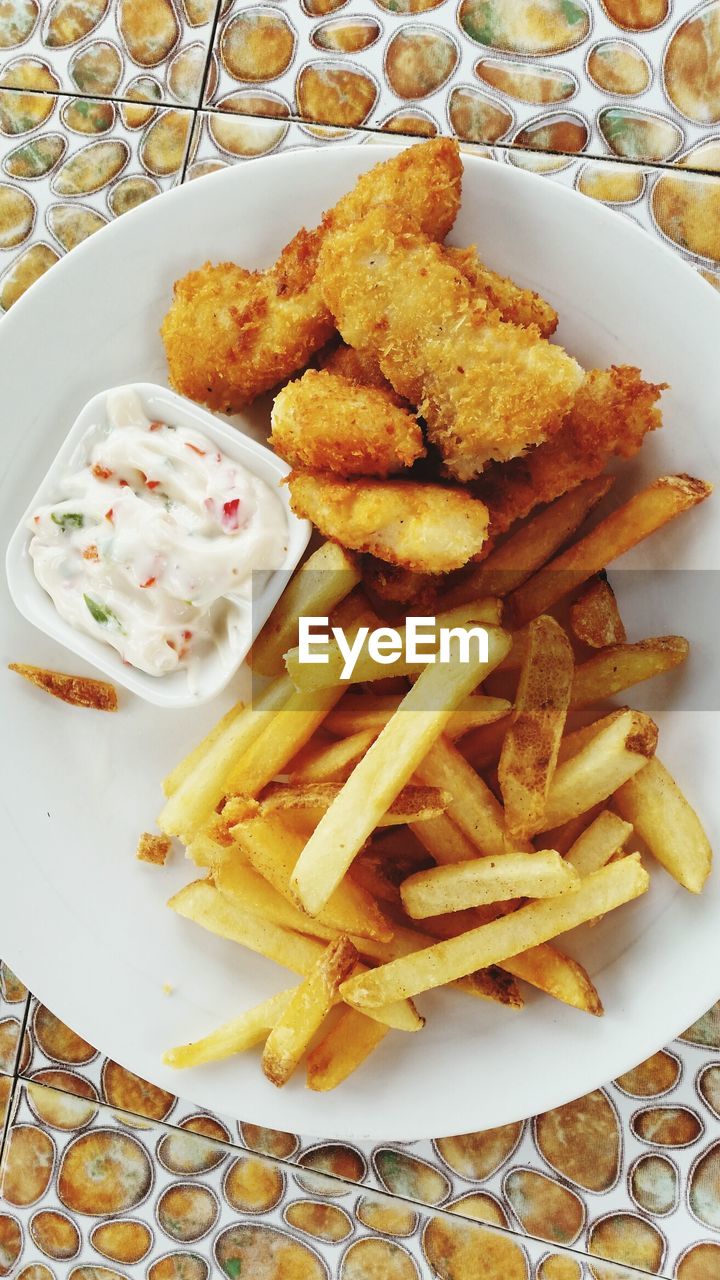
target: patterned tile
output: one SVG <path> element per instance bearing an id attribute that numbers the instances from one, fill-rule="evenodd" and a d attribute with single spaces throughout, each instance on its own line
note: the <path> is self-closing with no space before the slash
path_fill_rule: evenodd
<path id="1" fill-rule="evenodd" d="M 47 1086 L 26 1084 L 21 1088 L 0 1171 L 0 1274 L 26 1280 L 47 1280 L 48 1262 L 76 1280 L 116 1280 L 113 1264 L 133 1268 L 132 1274 L 156 1280 L 205 1280 L 214 1265 L 232 1280 L 242 1275 L 257 1280 L 380 1280 L 419 1280 L 437 1275 L 442 1280 L 571 1280 L 584 1274 L 582 1262 L 570 1252 L 513 1236 L 477 1214 L 481 1221 L 459 1220 L 449 1214 L 429 1212 L 392 1197 L 368 1193 L 349 1182 L 316 1175 L 312 1185 L 297 1169 L 263 1155 L 250 1154 L 207 1136 L 205 1128 L 181 1133 L 158 1123 L 140 1124 L 90 1100 L 78 1100 Z M 620 1272 L 593 1265 L 588 1274 L 599 1280 L 617 1280 Z M 625 1280 L 639 1280 L 640 1273 L 623 1269 Z"/>
<path id="2" fill-rule="evenodd" d="M 111 1108 L 120 1125 L 144 1126 L 139 1117 L 242 1147 L 250 1153 L 295 1166 L 294 1180 L 310 1195 L 317 1195 L 327 1176 L 364 1187 L 370 1195 L 382 1191 L 420 1206 L 437 1207 L 545 1242 L 545 1246 L 585 1252 L 654 1274 L 672 1275 L 688 1249 L 702 1239 L 711 1258 L 720 1257 L 720 1002 L 673 1044 L 601 1090 L 528 1121 L 493 1130 L 413 1143 L 342 1143 L 266 1129 L 227 1117 L 210 1115 L 137 1078 L 103 1056 L 34 1000 L 27 1026 L 32 1053 L 23 1074 L 33 1086 L 76 1095 L 82 1115 L 94 1114 L 99 1102 Z M 717 1280 L 720 1272 L 694 1273 L 687 1262 L 679 1280 Z M 552 1268 L 540 1280 L 556 1280 Z M 367 1225 L 378 1227 L 371 1213 Z"/>
<path id="3" fill-rule="evenodd" d="M 8 0 L 0 6 L 0 85 L 24 90 L 55 91 L 193 106 L 200 100 L 218 0 L 99 0 Z"/>
<path id="4" fill-rule="evenodd" d="M 234 0 L 218 25 L 205 102 L 228 111 L 279 117 L 295 115 L 305 120 L 347 127 L 369 126 L 424 133 L 455 132 L 465 140 L 488 143 L 507 142 L 539 150 L 612 155 L 627 160 L 663 162 L 678 158 L 694 168 L 720 168 L 718 125 L 720 121 L 720 1 L 656 0 L 459 0 L 303 0 L 294 6 Z"/>
<path id="5" fill-rule="evenodd" d="M 181 109 L 117 104 L 101 99 L 25 93 L 0 88 L 0 313 L 9 309 L 26 288 L 66 252 L 109 221 L 175 184 L 180 178 L 191 129 L 192 113 Z"/>
<path id="6" fill-rule="evenodd" d="M 720 177 L 677 168 L 670 172 L 662 168 L 604 160 L 544 155 L 520 148 L 466 146 L 466 150 L 480 153 L 497 161 L 538 172 L 616 209 L 677 250 L 717 286 L 720 263 Z M 382 135 L 365 130 L 339 131 L 294 122 L 229 115 L 215 111 L 198 113 L 193 135 L 187 177 L 193 178 L 242 160 L 302 146 L 353 142 L 370 146 L 383 141 Z"/>
<path id="7" fill-rule="evenodd" d="M 4 962 L 0 960 L 0 1075 L 12 1075 L 15 1070 L 26 1065 L 29 1057 L 29 1039 L 22 1040 L 22 1035 L 28 998 L 27 989 Z M 0 1106 L 0 1118 L 2 1110 Z"/>

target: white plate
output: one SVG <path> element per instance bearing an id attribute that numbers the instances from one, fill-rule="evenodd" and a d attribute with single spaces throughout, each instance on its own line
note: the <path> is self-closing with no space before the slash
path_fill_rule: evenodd
<path id="1" fill-rule="evenodd" d="M 627 1069 L 678 1033 L 718 997 L 720 877 L 717 871 L 700 899 L 680 890 L 658 869 L 649 896 L 567 942 L 594 975 L 608 1012 L 596 1020 L 531 993 L 522 1015 L 442 992 L 419 1001 L 429 1021 L 420 1036 L 391 1035 L 358 1074 L 331 1095 L 312 1094 L 299 1076 L 280 1092 L 264 1080 L 255 1054 L 189 1073 L 173 1073 L 159 1061 L 164 1047 L 198 1036 L 287 983 L 287 974 L 164 910 L 164 900 L 192 875 L 180 857 L 164 871 L 135 862 L 134 844 L 160 808 L 160 778 L 229 703 L 230 694 L 197 711 L 159 711 L 126 694 L 116 717 L 65 707 L 8 673 L 0 676 L 3 733 L 0 784 L 5 820 L 0 857 L 0 951 L 36 994 L 82 1035 L 137 1073 L 206 1107 L 269 1126 L 314 1134 L 409 1139 L 497 1126 L 568 1100 Z M 5 472 L 0 498 L 3 546 L 80 406 L 100 388 L 132 380 L 165 381 L 166 373 L 158 330 L 175 277 L 209 258 L 267 265 L 302 223 L 312 224 L 360 173 L 393 150 L 380 146 L 294 152 L 225 170 L 150 202 L 74 250 L 24 296 L 0 326 Z M 714 480 L 720 469 L 717 436 L 719 298 L 702 279 L 628 220 L 553 183 L 509 167 L 466 156 L 463 207 L 452 237 L 459 244 L 477 240 L 489 264 L 546 293 L 564 317 L 559 337 L 587 366 L 636 362 L 650 379 L 673 383 L 663 400 L 666 422 L 616 487 L 617 494 L 664 470 L 684 470 Z M 615 578 L 635 635 L 682 630 L 694 643 L 690 664 L 663 684 L 680 707 L 710 708 L 661 713 L 662 756 L 678 776 L 714 838 L 720 825 L 717 773 L 716 614 L 714 579 L 688 576 L 691 570 L 717 570 L 720 553 L 720 499 L 696 509 L 627 558 L 628 565 L 684 568 L 659 591 Z M 3 582 L 0 608 L 1 659 L 66 666 L 66 653 L 29 626 L 11 605 Z M 242 421 L 256 431 L 263 410 Z M 686 594 L 684 588 L 701 580 L 708 588 Z"/>

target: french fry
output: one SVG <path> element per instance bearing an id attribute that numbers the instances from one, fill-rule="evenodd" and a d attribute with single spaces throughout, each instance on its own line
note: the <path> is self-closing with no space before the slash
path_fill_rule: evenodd
<path id="1" fill-rule="evenodd" d="M 570 892 L 578 887 L 581 877 L 556 851 L 545 850 L 535 853 L 511 853 L 491 858 L 481 858 L 416 873 L 407 879 L 401 887 L 402 902 L 406 912 L 413 919 L 422 919 L 426 917 L 523 897 L 548 898 Z"/>
<path id="2" fill-rule="evenodd" d="M 493 765 L 497 764 L 505 737 L 510 724 L 510 715 L 508 714 L 497 721 L 484 726 L 480 726 L 463 737 L 460 747 L 461 753 L 474 769 L 481 771 Z"/>
<path id="3" fill-rule="evenodd" d="M 186 886 L 170 899 L 167 905 L 179 915 L 200 925 L 212 933 L 245 946 L 250 950 L 266 957 L 302 976 L 306 976 L 312 969 L 323 950 L 322 942 L 276 925 L 265 919 L 243 910 L 224 896 L 207 881 L 196 881 Z M 412 1032 L 420 1030 L 424 1023 L 411 1002 L 401 1001 L 371 1014 L 387 1025 L 397 1029 Z M 364 966 L 359 966 L 356 971 L 364 971 Z"/>
<path id="4" fill-rule="evenodd" d="M 508 597 L 509 614 L 513 628 L 519 627 L 552 607 L 558 600 L 675 517 L 707 498 L 713 489 L 711 485 L 686 475 L 670 475 L 659 478 L 604 519 L 587 535 L 552 561 Z"/>
<path id="5" fill-rule="evenodd" d="M 353 735 L 365 731 L 377 734 L 396 711 L 402 696 L 347 693 L 326 719 L 324 726 L 329 732 L 341 735 Z M 461 737 L 479 726 L 489 725 L 507 715 L 511 704 L 503 698 L 494 698 L 475 694 L 466 699 L 452 715 L 446 727 L 445 736 L 452 740 Z"/>
<path id="6" fill-rule="evenodd" d="M 520 671 L 526 659 L 529 637 L 529 624 L 512 633 L 512 648 L 498 669 L 500 673 Z"/>
<path id="7" fill-rule="evenodd" d="M 355 1007 L 367 1011 L 439 986 L 482 968 L 501 963 L 508 958 L 547 941 L 601 914 L 605 914 L 644 893 L 649 886 L 649 878 L 642 866 L 638 855 L 631 855 L 606 866 L 584 879 L 574 892 L 531 903 L 513 913 L 454 938 L 349 979 L 341 986 L 341 996 Z"/>
<path id="8" fill-rule="evenodd" d="M 503 597 L 519 587 L 567 541 L 611 488 L 615 478 L 609 476 L 600 476 L 586 481 L 554 501 L 542 512 L 534 516 L 518 531 L 506 539 L 479 564 L 466 571 L 456 585 L 441 597 L 444 608 L 451 608 L 483 595 Z"/>
<path id="9" fill-rule="evenodd" d="M 607 728 L 631 709 L 625 706 L 616 709 L 604 716 L 566 734 L 561 743 L 558 758 L 558 764 L 562 764 L 576 754 L 593 740 L 599 733 Z"/>
<path id="10" fill-rule="evenodd" d="M 332 641 L 327 644 L 327 662 L 322 664 L 301 663 L 298 647 L 287 652 L 285 659 L 287 672 L 297 689 L 312 691 L 336 685 L 343 679 L 343 689 L 352 684 L 382 680 L 389 676 L 405 676 L 422 672 L 427 665 L 427 658 L 412 662 L 404 658 L 406 628 L 398 626 L 397 631 L 402 647 L 400 655 L 391 664 L 379 662 L 365 649 L 361 650 L 351 674 L 343 678 L 346 659 L 337 643 Z M 435 638 L 422 641 L 422 649 L 429 653 L 437 650 L 441 627 L 498 626 L 500 619 L 500 602 L 494 599 L 481 599 L 438 614 L 435 619 Z M 373 623 L 367 623 L 371 628 L 383 625 L 376 618 Z"/>
<path id="11" fill-rule="evenodd" d="M 452 800 L 450 794 L 436 787 L 428 786 L 408 785 L 402 789 L 378 821 L 378 826 L 402 825 L 408 823 L 417 823 L 440 816 Z M 299 786 L 277 784 L 261 802 L 261 812 L 263 816 L 290 810 L 306 810 L 321 817 L 330 807 L 342 790 L 342 783 L 313 783 Z"/>
<path id="12" fill-rule="evenodd" d="M 696 813 L 669 772 L 658 759 L 654 758 L 615 792 L 614 802 L 623 818 L 631 823 L 652 854 L 683 887 L 694 893 L 701 891 L 712 866 L 712 849 Z"/>
<path id="13" fill-rule="evenodd" d="M 510 837 L 501 805 L 485 782 L 479 776 L 456 747 L 441 737 L 417 768 L 417 774 L 425 782 L 450 792 L 453 798 L 445 813 L 483 855 L 497 856 L 516 851 L 531 852 L 531 847 L 527 842 Z"/>
<path id="14" fill-rule="evenodd" d="M 189 844 L 211 815 L 226 792 L 226 779 L 235 765 L 258 735 L 273 722 L 278 711 L 293 696 L 293 686 L 288 676 L 281 676 L 260 694 L 252 707 L 246 708 L 230 721 L 190 772 L 186 772 L 183 780 L 169 797 L 158 819 L 158 825 L 165 834 L 180 836 L 185 844 Z"/>
<path id="15" fill-rule="evenodd" d="M 515 1009 L 523 1008 L 523 999 L 514 979 L 500 968 L 494 967 L 475 972 L 459 979 L 451 985 L 469 995 Z M 425 931 L 397 924 L 391 942 L 353 939 L 360 955 L 374 963 L 386 964 L 395 959 L 409 955 L 434 943 L 434 929 Z M 476 913 L 466 913 L 470 919 L 469 927 L 478 924 Z M 450 936 L 462 930 L 451 930 Z"/>
<path id="16" fill-rule="evenodd" d="M 596 816 L 603 811 L 603 805 L 597 805 L 584 813 L 576 816 L 561 824 L 543 833 L 543 842 L 565 856 L 575 842 L 590 825 Z"/>
<path id="17" fill-rule="evenodd" d="M 225 779 L 225 793 L 254 797 L 278 774 L 283 772 L 285 767 L 319 728 L 328 712 L 342 696 L 343 688 L 329 688 L 310 693 L 295 690 L 273 719 L 255 739 Z"/>
<path id="18" fill-rule="evenodd" d="M 188 753 L 162 781 L 162 789 L 166 797 L 173 795 L 185 780 L 195 769 L 203 758 L 225 733 L 229 727 L 246 708 L 245 703 L 239 702 L 231 707 L 192 751 Z"/>
<path id="19" fill-rule="evenodd" d="M 255 738 L 224 779 L 225 793 L 254 797 L 279 773 L 311 738 L 342 695 L 342 686 L 309 692 L 295 688 L 273 718 Z M 345 626 L 348 638 L 351 642 L 358 629 L 373 615 L 366 611 L 358 613 L 353 600 L 345 600 L 337 612 Z"/>
<path id="20" fill-rule="evenodd" d="M 308 1056 L 306 1066 L 308 1088 L 317 1091 L 328 1091 L 338 1086 L 365 1061 L 387 1035 L 389 1028 L 368 1018 L 366 1015 L 347 1007 L 333 1027 L 313 1049 Z"/>
<path id="21" fill-rule="evenodd" d="M 293 873 L 292 885 L 305 909 L 313 914 L 322 908 L 368 837 L 443 730 L 451 714 L 503 657 L 509 646 L 508 634 L 496 628 L 487 628 L 489 662 L 461 662 L 457 659 L 427 666 L 356 768 L 306 844 Z"/>
<path id="22" fill-rule="evenodd" d="M 598 992 L 583 966 L 551 943 L 547 942 L 531 948 L 521 954 L 505 959 L 499 967 L 506 974 L 526 982 L 554 999 L 595 1016 L 603 1016 L 603 1007 Z M 499 903 L 490 908 L 429 918 L 423 921 L 423 931 L 441 939 L 455 937 L 469 929 L 512 912 L 514 908 L 512 903 Z M 494 966 L 484 972 L 495 973 L 498 967 Z M 469 922 L 458 923 L 459 919 L 465 920 L 465 916 L 471 917 Z"/>
<path id="23" fill-rule="evenodd" d="M 624 643 L 627 638 L 625 628 L 620 615 L 614 592 L 604 573 L 600 573 L 590 581 L 585 589 L 569 609 L 569 620 L 571 629 L 576 638 L 589 647 L 599 649 L 612 645 Z"/>
<path id="24" fill-rule="evenodd" d="M 163 1056 L 163 1063 L 174 1068 L 189 1068 L 222 1060 L 243 1052 L 263 1041 L 287 1006 L 296 989 L 291 986 L 255 1006 L 238 1017 L 229 1021 L 201 1039 L 166 1051 Z M 384 1025 L 371 1022 L 373 1026 Z"/>
<path id="25" fill-rule="evenodd" d="M 574 668 L 572 648 L 561 626 L 550 616 L 541 616 L 530 623 L 527 650 L 521 671 L 515 704 L 500 755 L 498 775 L 505 813 L 505 823 L 512 837 L 526 839 L 542 826 L 546 800 L 555 769 L 570 698 Z"/>
<path id="26" fill-rule="evenodd" d="M 603 1006 L 599 995 L 591 979 L 582 965 L 547 941 L 531 948 L 520 954 L 505 959 L 502 966 L 507 972 L 560 1001 L 594 1016 L 603 1016 Z"/>
<path id="27" fill-rule="evenodd" d="M 292 579 L 266 622 L 249 655 L 249 662 L 255 672 L 265 676 L 275 676 L 283 672 L 283 659 L 286 651 L 298 643 L 298 621 L 301 616 L 327 616 L 341 602 L 360 581 L 360 573 L 355 557 L 337 543 L 327 541 L 311 555 Z"/>
<path id="28" fill-rule="evenodd" d="M 547 829 L 555 826 L 606 799 L 643 767 L 655 752 L 658 734 L 657 727 L 648 715 L 635 711 L 626 711 L 595 735 L 588 743 L 556 769 L 546 804 L 545 821 Z"/>
<path id="29" fill-rule="evenodd" d="M 291 784 L 344 781 L 349 775 L 356 763 L 361 759 L 379 731 L 380 726 L 350 733 L 338 741 L 309 742 L 293 759 L 289 767 L 288 776 Z"/>
<path id="30" fill-rule="evenodd" d="M 245 855 L 253 867 L 284 897 L 297 906 L 297 901 L 290 887 L 291 876 L 304 845 L 304 836 L 288 828 L 285 818 L 275 814 L 261 817 L 238 825 L 233 832 L 236 845 Z M 312 919 L 330 928 L 386 941 L 392 937 L 392 927 L 376 903 L 358 884 L 346 877 L 337 886 L 323 908 Z"/>
<path id="31" fill-rule="evenodd" d="M 242 909 L 280 926 L 318 939 L 333 940 L 339 935 L 339 930 L 310 917 L 281 894 L 248 863 L 238 859 L 230 859 L 214 871 L 213 882 L 220 893 Z"/>
<path id="32" fill-rule="evenodd" d="M 304 1055 L 312 1040 L 338 998 L 339 987 L 352 970 L 357 960 L 357 951 L 346 934 L 329 943 L 310 972 L 296 990 L 268 1036 L 262 1055 L 262 1066 L 265 1076 L 279 1088 L 286 1083 Z"/>
<path id="33" fill-rule="evenodd" d="M 684 637 L 671 635 L 642 640 L 631 644 L 617 644 L 601 649 L 586 661 L 576 667 L 572 685 L 571 706 L 576 709 L 603 700 L 631 686 L 673 669 L 685 661 L 689 652 L 689 643 Z"/>
<path id="34" fill-rule="evenodd" d="M 632 833 L 634 827 L 609 810 L 603 810 L 587 828 L 578 837 L 567 852 L 565 862 L 576 870 L 579 876 L 584 877 L 604 866 L 611 858 L 621 850 L 625 842 Z"/>
<path id="35" fill-rule="evenodd" d="M 477 858 L 478 852 L 477 847 L 446 813 L 436 817 L 410 827 L 413 833 L 437 862 L 441 864 L 452 864 Z"/>
<path id="36" fill-rule="evenodd" d="M 200 832 L 186 847 L 186 857 L 194 862 L 196 866 L 214 869 L 233 856 L 232 846 L 222 845 L 205 832 Z"/>

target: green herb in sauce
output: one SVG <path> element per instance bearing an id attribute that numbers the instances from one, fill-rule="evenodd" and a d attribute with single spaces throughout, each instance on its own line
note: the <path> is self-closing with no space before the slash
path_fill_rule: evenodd
<path id="1" fill-rule="evenodd" d="M 70 528 L 80 528 L 84 527 L 84 515 L 80 513 L 65 513 L 59 514 L 52 511 L 51 516 L 52 521 L 57 525 L 65 532 Z"/>
<path id="2" fill-rule="evenodd" d="M 84 601 L 93 619 L 99 624 L 109 626 L 121 631 L 124 630 L 117 615 L 107 606 L 95 601 L 91 597 L 84 593 L 83 596 Z"/>

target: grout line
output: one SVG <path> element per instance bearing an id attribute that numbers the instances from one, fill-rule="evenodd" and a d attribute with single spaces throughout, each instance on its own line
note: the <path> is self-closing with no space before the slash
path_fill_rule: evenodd
<path id="1" fill-rule="evenodd" d="M 196 109 L 201 109 L 203 105 L 215 47 L 216 35 L 221 18 L 222 0 L 217 0 L 215 11 L 213 16 L 211 32 L 207 48 L 207 55 L 203 72 L 198 101 Z"/>
<path id="2" fill-rule="evenodd" d="M 7 1104 L 6 1113 L 0 1137 L 0 1208 L 2 1204 L 1 1192 L 4 1156 L 13 1122 L 19 1093 L 19 1079 L 14 1076 L 5 1078 L 11 1078 L 11 1089 Z"/>
<path id="3" fill-rule="evenodd" d="M 621 157 L 609 153 L 592 151 L 571 152 L 546 148 L 540 149 L 519 146 L 508 142 L 472 141 L 441 132 L 438 136 L 456 137 L 460 144 L 497 149 L 509 154 L 513 152 L 563 158 L 569 161 L 600 162 L 677 173 L 680 168 L 683 174 L 720 178 L 720 170 L 680 166 L 677 161 L 667 161 Z M 21 90 L 0 86 L 0 93 L 20 93 L 60 99 L 82 98 L 122 105 L 154 107 L 161 111 L 170 109 L 193 114 L 193 126 L 199 113 L 206 113 L 219 115 L 240 114 L 223 112 L 210 105 L 204 106 L 202 100 L 207 82 L 213 49 L 210 45 L 197 104 L 188 105 L 164 98 L 157 101 L 130 98 L 120 95 L 100 95 L 67 90 L 48 91 L 28 88 Z M 306 129 L 315 128 L 334 130 L 341 128 L 351 134 L 362 133 L 384 137 L 390 142 L 394 136 L 399 138 L 416 137 L 418 142 L 425 140 L 422 136 L 392 132 L 379 127 L 365 124 L 351 127 L 338 125 L 327 121 L 312 121 L 292 113 L 285 117 L 266 116 L 243 112 L 240 117 L 273 123 L 296 124 Z M 213 37 L 219 19 L 215 19 Z M 184 162 L 182 180 L 186 177 Z"/>
<path id="4" fill-rule="evenodd" d="M 23 1016 L 21 1020 L 21 1026 L 15 1058 L 12 1073 L 13 1079 L 17 1081 L 21 1077 L 20 1066 L 22 1059 L 23 1046 L 26 1033 L 30 1014 L 30 1007 L 34 998 L 27 987 L 27 994 Z"/>

